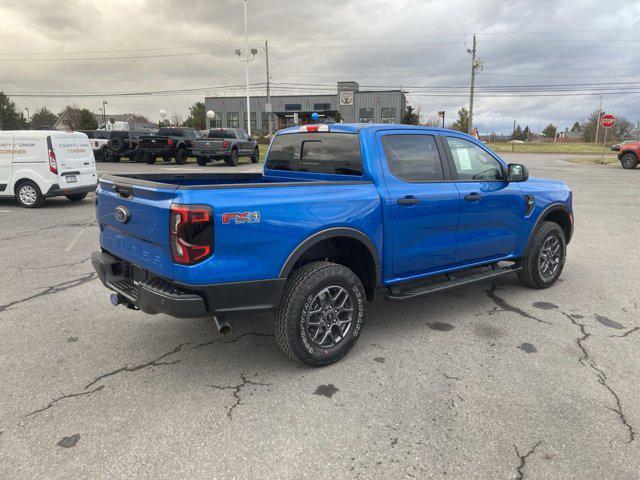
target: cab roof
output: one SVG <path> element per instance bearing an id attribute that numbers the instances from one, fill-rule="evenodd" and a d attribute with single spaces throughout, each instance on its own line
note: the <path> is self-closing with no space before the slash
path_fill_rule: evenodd
<path id="1" fill-rule="evenodd" d="M 329 132 L 348 133 L 359 133 L 360 131 L 399 130 L 415 130 L 429 132 L 441 132 L 461 134 L 460 131 L 436 127 L 421 126 L 401 124 L 371 123 L 336 123 L 334 124 L 326 124 L 329 128 Z M 301 127 L 305 127 L 308 125 L 300 125 L 278 130 L 277 135 L 284 134 L 301 133 Z"/>

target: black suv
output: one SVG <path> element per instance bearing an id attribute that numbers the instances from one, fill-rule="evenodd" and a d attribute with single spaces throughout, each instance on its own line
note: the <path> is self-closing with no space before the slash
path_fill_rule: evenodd
<path id="1" fill-rule="evenodd" d="M 143 153 L 138 149 L 141 139 L 145 137 L 153 134 L 153 132 L 145 131 L 136 131 L 131 130 L 127 131 L 111 131 L 109 138 L 108 147 L 105 153 L 105 161 L 119 162 L 122 157 L 127 157 L 130 161 L 141 162 L 145 160 Z"/>
<path id="2" fill-rule="evenodd" d="M 196 129 L 185 127 L 161 127 L 155 135 L 147 136 L 142 139 L 138 148 L 145 157 L 148 164 L 154 164 L 159 156 L 166 162 L 170 161 L 174 158 L 176 164 L 186 164 L 188 156 L 191 156 L 193 147 L 196 139 L 202 136 Z"/>

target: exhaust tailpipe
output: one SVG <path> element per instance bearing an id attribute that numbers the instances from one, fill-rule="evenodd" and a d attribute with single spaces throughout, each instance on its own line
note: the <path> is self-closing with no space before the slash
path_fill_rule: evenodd
<path id="1" fill-rule="evenodd" d="M 230 335 L 232 330 L 230 325 L 226 319 L 221 315 L 214 315 L 213 319 L 220 334 L 224 336 Z"/>

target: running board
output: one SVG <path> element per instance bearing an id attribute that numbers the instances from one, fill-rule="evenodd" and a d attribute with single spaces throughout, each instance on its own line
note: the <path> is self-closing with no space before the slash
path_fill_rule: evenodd
<path id="1" fill-rule="evenodd" d="M 440 282 L 418 287 L 410 288 L 410 285 L 404 284 L 405 289 L 400 286 L 393 286 L 389 287 L 389 293 L 386 294 L 386 299 L 393 302 L 402 301 L 440 291 L 476 282 L 493 278 L 510 273 L 515 272 L 521 268 L 519 265 L 515 264 L 507 267 L 490 266 L 486 268 L 481 272 L 463 276 L 465 271 L 453 272 L 445 275 L 446 280 Z"/>

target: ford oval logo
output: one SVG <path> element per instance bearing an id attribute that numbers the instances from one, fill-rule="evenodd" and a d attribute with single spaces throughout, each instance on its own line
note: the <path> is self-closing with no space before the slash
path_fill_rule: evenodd
<path id="1" fill-rule="evenodd" d="M 119 222 L 125 224 L 129 222 L 131 218 L 131 214 L 129 210 L 126 206 L 120 205 L 121 206 L 117 206 L 114 210 L 114 218 Z"/>

